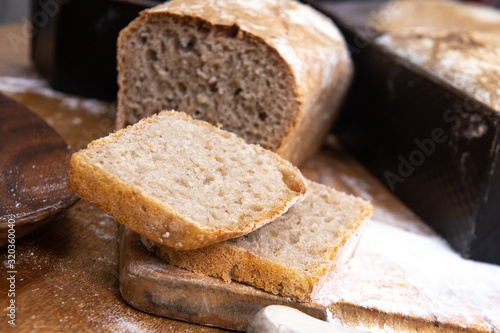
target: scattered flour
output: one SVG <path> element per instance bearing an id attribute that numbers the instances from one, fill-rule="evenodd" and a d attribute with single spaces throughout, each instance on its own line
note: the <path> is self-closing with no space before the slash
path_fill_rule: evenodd
<path id="1" fill-rule="evenodd" d="M 313 301 L 325 305 L 336 303 L 347 303 L 387 313 L 416 318 L 424 318 L 433 321 L 470 327 L 482 326 L 486 330 L 498 329 L 500 325 L 500 267 L 464 259 L 454 252 L 445 241 L 436 235 L 420 235 L 376 221 L 371 220 L 365 231 L 354 256 L 346 265 L 340 267 L 333 279 L 320 290 Z M 339 314 L 333 313 L 333 320 L 338 323 L 348 319 Z M 373 329 L 374 323 L 362 323 L 365 328 Z"/>
<path id="2" fill-rule="evenodd" d="M 8 93 L 31 93 L 45 96 L 51 98 L 56 98 L 61 100 L 61 104 L 68 109 L 73 110 L 82 109 L 96 115 L 108 114 L 113 111 L 109 103 L 104 102 L 94 99 L 88 99 L 66 94 L 53 90 L 45 79 L 40 78 L 36 78 L 5 76 L 0 76 L 0 91 Z"/>

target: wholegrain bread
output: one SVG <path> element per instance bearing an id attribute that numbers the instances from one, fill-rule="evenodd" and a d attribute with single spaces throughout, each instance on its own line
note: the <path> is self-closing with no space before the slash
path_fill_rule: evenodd
<path id="1" fill-rule="evenodd" d="M 220 123 L 227 130 L 235 133 L 250 143 L 259 144 L 298 165 L 315 152 L 333 122 L 351 80 L 353 67 L 343 38 L 330 19 L 309 7 L 293 0 L 260 0 L 246 1 L 224 0 L 173 0 L 144 11 L 120 33 L 118 44 L 118 80 L 119 86 L 117 128 L 121 128 L 164 109 L 176 109 L 213 124 Z"/>
<path id="2" fill-rule="evenodd" d="M 500 12 L 492 7 L 478 3 L 455 1 L 413 0 L 398 1 L 396 0 L 387 3 L 379 9 L 370 15 L 366 23 L 369 26 L 380 31 L 391 33 L 396 33 L 402 29 L 425 28 L 430 28 L 434 31 L 446 30 L 461 31 L 465 32 L 478 31 L 496 34 L 500 34 Z"/>
<path id="3" fill-rule="evenodd" d="M 91 143 L 87 148 L 72 155 L 68 186 L 84 199 L 96 204 L 122 224 L 154 241 L 178 249 L 193 249 L 245 234 L 280 216 L 294 203 L 304 198 L 306 191 L 306 183 L 299 170 L 277 155 L 256 145 L 249 145 L 235 135 L 198 120 L 194 120 L 183 113 L 167 111 L 145 119 L 134 125 Z"/>
<path id="4" fill-rule="evenodd" d="M 409 61 L 413 64 L 425 70 L 497 111 L 500 111 L 500 92 L 498 85 L 500 74 L 500 36 L 495 34 L 473 31 L 440 30 L 436 31 L 432 28 L 408 28 L 382 35 L 376 38 L 375 42 L 389 52 L 397 55 Z M 477 133 L 481 137 L 484 133 L 484 128 Z M 478 126 L 484 127 L 480 121 Z"/>
<path id="5" fill-rule="evenodd" d="M 335 271 L 335 267 L 350 257 L 358 239 L 357 235 L 372 212 L 372 206 L 364 200 L 342 193 L 323 185 L 308 181 L 308 194 L 307 198 L 291 207 L 288 212 L 272 222 L 246 235 L 197 250 L 189 251 L 177 251 L 142 237 L 143 244 L 161 258 L 170 263 L 202 274 L 220 277 L 227 281 L 234 280 L 246 283 L 272 293 L 290 297 L 299 301 L 307 301 L 322 282 Z"/>
<path id="6" fill-rule="evenodd" d="M 500 64 L 498 60 L 500 56 L 500 11 L 494 8 L 480 4 L 451 1 L 423 1 L 410 0 L 406 1 L 391 1 L 372 14 L 366 24 L 384 33 L 375 38 L 375 42 L 389 52 L 397 55 L 428 72 L 470 96 L 500 112 L 500 92 L 497 87 L 500 74 Z"/>

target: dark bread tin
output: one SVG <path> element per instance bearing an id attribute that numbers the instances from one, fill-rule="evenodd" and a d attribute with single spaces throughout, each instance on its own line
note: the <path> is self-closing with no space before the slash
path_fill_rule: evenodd
<path id="1" fill-rule="evenodd" d="M 31 0 L 32 43 L 32 57 L 35 67 L 40 74 L 48 80 L 50 85 L 55 89 L 62 92 L 112 101 L 117 99 L 117 64 L 116 60 L 117 38 L 120 30 L 137 17 L 139 12 L 144 9 L 155 5 L 164 1 L 150 0 Z"/>
<path id="2" fill-rule="evenodd" d="M 443 235 L 455 249 L 465 257 L 500 265 L 500 113 L 411 63 L 405 59 L 392 54 L 372 41 L 379 33 L 364 26 L 364 22 L 370 12 L 380 6 L 381 2 L 321 3 L 306 1 L 332 18 L 343 32 L 355 63 L 356 74 L 350 95 L 334 129 L 335 133 L 343 145 L 352 153 L 383 183 L 430 225 Z"/>

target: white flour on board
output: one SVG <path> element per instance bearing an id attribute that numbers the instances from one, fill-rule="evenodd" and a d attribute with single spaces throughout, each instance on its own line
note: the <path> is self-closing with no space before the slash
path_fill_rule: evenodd
<path id="1" fill-rule="evenodd" d="M 63 106 L 70 110 L 84 109 L 84 110 L 96 115 L 109 114 L 111 109 L 110 103 L 103 102 L 95 99 L 88 99 L 66 94 L 56 91 L 51 88 L 46 80 L 41 78 L 4 76 L 0 76 L 0 92 L 17 94 L 30 93 L 41 95 L 50 98 L 60 99 Z"/>
<path id="2" fill-rule="evenodd" d="M 463 259 L 449 247 L 447 243 L 438 236 L 421 235 L 406 231 L 371 219 L 362 237 L 356 253 L 347 264 L 339 268 L 332 280 L 319 290 L 314 302 L 326 305 L 333 303 L 348 303 L 389 313 L 416 318 L 424 318 L 442 323 L 462 323 L 469 327 L 481 322 L 500 327 L 500 266 L 492 265 Z M 333 319 L 339 320 L 334 312 Z M 480 308 L 475 304 L 482 304 Z"/>

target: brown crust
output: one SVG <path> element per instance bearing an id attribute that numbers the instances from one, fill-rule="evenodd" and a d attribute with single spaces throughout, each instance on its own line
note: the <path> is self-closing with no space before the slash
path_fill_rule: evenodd
<path id="1" fill-rule="evenodd" d="M 274 214 L 262 214 L 258 220 L 248 222 L 232 229 L 214 229 L 204 228 L 194 221 L 180 215 L 171 208 L 145 194 L 138 186 L 128 185 L 113 175 L 99 167 L 90 163 L 82 152 L 73 154 L 68 179 L 68 188 L 73 190 L 85 200 L 95 204 L 118 221 L 134 231 L 164 245 L 181 250 L 190 250 L 206 246 L 248 233 L 280 216 L 287 211 L 290 206 L 304 198 L 307 190 L 306 183 L 299 170 L 291 165 L 288 161 L 281 160 L 282 165 L 292 174 L 293 188 L 297 195 L 273 206 Z M 133 127 L 140 130 L 162 114 L 169 114 L 196 123 L 222 135 L 233 135 L 199 120 L 194 120 L 183 113 L 163 111 L 159 114 L 142 120 Z M 107 141 L 119 136 L 130 128 L 118 131 L 105 138 L 94 141 L 89 146 L 104 146 Z M 258 146 L 252 145 L 259 153 L 271 155 L 275 160 L 277 155 Z M 240 143 L 244 143 L 243 139 L 239 139 Z"/>
<path id="2" fill-rule="evenodd" d="M 374 41 L 389 52 L 401 57 L 451 85 L 459 89 L 495 110 L 500 112 L 500 93 L 497 88 L 500 71 L 500 66 L 496 61 L 500 55 L 500 39 L 498 35 L 474 31 L 442 30 L 436 31 L 430 28 L 411 28 L 392 32 L 380 36 Z M 450 67 L 443 65 L 442 59 L 447 59 L 454 64 Z M 450 55 L 459 54 L 460 56 L 455 58 Z"/>
<path id="3" fill-rule="evenodd" d="M 480 31 L 496 34 L 500 33 L 500 12 L 492 7 L 479 3 L 452 1 L 423 1 L 408 0 L 406 1 L 390 1 L 370 16 L 365 24 L 380 31 L 395 33 L 404 29 L 424 27 L 431 28 L 435 31 L 444 30 L 465 31 L 463 32 Z M 487 14 L 487 19 L 481 16 Z"/>
<path id="4" fill-rule="evenodd" d="M 291 64 L 286 59 L 269 41 L 276 36 L 268 34 L 263 36 L 238 28 L 237 37 L 252 43 L 257 43 L 263 45 L 271 52 L 277 54 L 288 71 L 290 81 L 287 85 L 293 90 L 295 98 L 294 110 L 290 110 L 291 121 L 275 151 L 284 158 L 299 166 L 309 157 L 318 150 L 323 139 L 330 128 L 340 108 L 352 79 L 353 66 L 347 54 L 347 49 L 343 40 L 336 42 L 336 56 L 339 63 L 335 73 L 331 74 L 333 78 L 330 84 L 322 86 L 320 74 L 302 78 L 296 76 Z M 156 20 L 167 17 L 176 19 L 185 23 L 210 29 L 222 29 L 229 30 L 234 29 L 235 24 L 223 24 L 211 22 L 210 19 L 216 21 L 215 17 L 202 18 L 193 14 L 183 13 L 183 15 L 169 12 L 166 4 L 157 7 L 165 6 L 160 11 L 148 9 L 141 12 L 139 17 L 130 23 L 128 27 L 121 31 L 118 41 L 118 79 L 120 88 L 124 86 L 124 47 L 127 39 L 136 27 L 152 19 Z M 310 38 L 303 38 L 300 43 L 296 41 L 291 44 L 293 48 L 297 49 L 306 47 L 303 43 L 307 41 L 307 47 L 315 48 L 323 47 L 321 43 L 325 43 L 320 36 L 309 35 Z M 125 126 L 125 109 L 121 102 L 124 98 L 124 91 L 120 89 L 118 95 L 119 102 L 117 120 L 117 129 Z M 282 38 L 289 32 L 278 31 L 275 35 Z M 318 61 L 308 60 L 302 65 L 309 66 Z M 255 24 L 270 24 L 266 20 Z M 274 30 L 276 26 L 269 26 L 269 31 Z M 187 7 L 190 1 L 185 1 Z M 305 35 L 311 33 L 303 31 Z"/>
<path id="5" fill-rule="evenodd" d="M 354 67 L 351 61 L 346 61 L 343 66 L 338 66 L 337 71 L 334 76 L 338 79 L 333 81 L 329 88 L 324 91 L 317 91 L 318 95 L 313 104 L 308 106 L 303 107 L 305 111 L 297 125 L 283 141 L 282 145 L 278 148 L 277 153 L 288 160 L 292 161 L 297 165 L 302 165 L 307 159 L 311 157 L 317 152 L 324 140 L 324 138 L 329 131 L 347 95 L 354 73 Z"/>
<path id="6" fill-rule="evenodd" d="M 288 297 L 301 302 L 309 301 L 314 292 L 327 278 L 331 278 L 337 267 L 349 259 L 354 252 L 360 233 L 373 211 L 371 205 L 367 206 L 344 234 L 339 244 L 331 248 L 323 257 L 320 264 L 311 272 L 305 272 L 298 269 L 257 256 L 246 250 L 233 245 L 229 242 L 220 243 L 201 249 L 190 251 L 177 251 L 166 246 L 151 243 L 143 239 L 145 246 L 163 260 L 172 264 L 201 274 L 219 277 L 227 281 L 234 280 L 248 284 L 272 293 Z"/>

